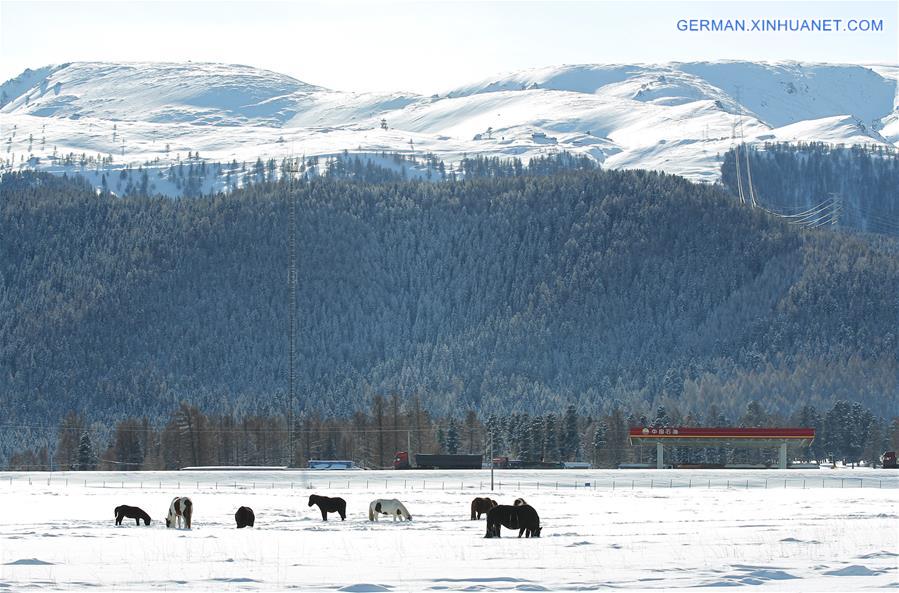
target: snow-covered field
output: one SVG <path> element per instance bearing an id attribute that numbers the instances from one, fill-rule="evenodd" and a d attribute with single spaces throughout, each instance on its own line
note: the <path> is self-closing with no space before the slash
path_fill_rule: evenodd
<path id="1" fill-rule="evenodd" d="M 486 591 L 659 590 L 681 589 L 721 590 L 750 585 L 753 591 L 854 591 L 895 590 L 899 583 L 899 473 L 865 468 L 856 470 L 760 471 L 496 471 L 496 493 L 489 494 L 489 472 L 382 471 L 322 472 L 167 472 L 38 474 L 0 473 L 0 591 L 49 590 L 175 591 L 200 590 Z M 518 539 L 505 530 L 503 539 L 484 539 L 485 522 L 469 520 L 470 500 L 487 494 L 507 504 L 521 495 L 540 513 L 544 536 L 539 539 Z M 413 522 L 367 521 L 368 501 L 385 497 L 402 499 L 413 516 Z M 167 530 L 162 520 L 174 495 L 190 495 L 195 507 L 193 530 Z M 306 506 L 309 493 L 344 497 L 348 503 L 348 520 L 322 522 L 317 509 Z M 123 504 L 141 506 L 155 519 L 150 527 L 114 526 L 113 507 Z M 233 512 L 243 504 L 256 510 L 256 528 L 236 530 Z"/>

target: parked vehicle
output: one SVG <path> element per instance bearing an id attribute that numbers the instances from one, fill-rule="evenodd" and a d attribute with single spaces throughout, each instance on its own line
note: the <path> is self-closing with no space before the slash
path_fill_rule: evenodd
<path id="1" fill-rule="evenodd" d="M 515 459 L 510 459 L 507 455 L 493 458 L 493 467 L 496 469 L 589 469 L 593 466 L 588 462 L 562 462 L 538 460 L 539 461 L 530 461 Z"/>
<path id="2" fill-rule="evenodd" d="M 887 451 L 881 456 L 881 460 L 883 468 L 890 469 L 896 469 L 899 465 L 897 462 L 897 453 L 894 451 Z"/>
<path id="3" fill-rule="evenodd" d="M 415 469 L 481 469 L 483 464 L 483 456 L 470 454 L 443 455 L 429 454 L 415 454 Z M 409 459 L 409 454 L 405 451 L 401 451 L 396 453 L 394 461 L 394 469 L 414 469 Z"/>
<path id="4" fill-rule="evenodd" d="M 310 459 L 308 462 L 308 468 L 316 470 L 344 470 L 359 469 L 352 460 L 314 460 Z"/>

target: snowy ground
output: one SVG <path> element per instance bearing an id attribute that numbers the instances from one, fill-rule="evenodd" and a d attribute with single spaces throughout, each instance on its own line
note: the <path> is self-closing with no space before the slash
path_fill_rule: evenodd
<path id="1" fill-rule="evenodd" d="M 231 591 L 243 590 L 364 591 L 521 591 L 725 589 L 752 585 L 752 591 L 852 591 L 895 590 L 899 584 L 899 473 L 882 470 L 820 470 L 800 471 L 498 471 L 495 498 L 505 504 L 522 495 L 538 510 L 544 527 L 542 539 L 517 539 L 508 531 L 501 540 L 484 540 L 485 522 L 469 521 L 469 502 L 475 496 L 489 494 L 489 472 L 233 472 L 61 473 L 47 474 L 0 473 L 0 590 Z M 382 496 L 402 499 L 415 519 L 410 523 L 368 522 L 367 502 Z M 192 531 L 166 530 L 162 519 L 173 495 L 190 495 L 196 507 Z M 348 520 L 322 523 L 317 509 L 306 507 L 309 493 L 346 497 Z M 124 503 L 146 509 L 155 520 L 150 527 L 114 526 L 113 508 Z M 242 504 L 254 508 L 258 520 L 254 529 L 235 530 L 232 513 Z"/>

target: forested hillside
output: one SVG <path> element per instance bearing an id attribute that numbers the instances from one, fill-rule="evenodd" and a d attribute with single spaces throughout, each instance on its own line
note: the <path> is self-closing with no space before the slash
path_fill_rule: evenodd
<path id="1" fill-rule="evenodd" d="M 714 405 L 733 418 L 755 399 L 772 412 L 789 415 L 808 403 L 825 410 L 837 399 L 860 402 L 881 415 L 891 415 L 897 404 L 897 336 L 899 268 L 895 241 L 798 229 L 760 211 L 738 206 L 722 191 L 673 176 L 639 171 L 582 171 L 538 177 L 486 178 L 444 183 L 394 182 L 376 184 L 320 178 L 294 185 L 298 206 L 298 401 L 295 411 L 342 416 L 370 409 L 373 396 L 417 397 L 434 415 L 463 417 L 469 408 L 480 415 L 558 411 L 571 402 L 582 412 L 608 412 L 613 400 L 650 413 L 659 404 L 672 403 L 684 414 Z M 183 199 L 101 196 L 81 182 L 38 174 L 7 174 L 0 181 L 0 384 L 7 426 L 54 425 L 69 409 L 106 422 L 133 415 L 164 423 L 181 400 L 236 417 L 284 412 L 287 386 L 287 185 L 264 182 L 223 196 Z M 5 432 L 4 451 L 21 444 L 22 433 Z"/>
<path id="2" fill-rule="evenodd" d="M 760 149 L 753 147 L 740 151 L 742 183 L 748 189 L 750 174 L 753 188 L 761 205 L 775 212 L 786 215 L 785 219 L 794 222 L 834 223 L 839 227 L 879 233 L 899 237 L 899 152 L 883 146 L 835 146 L 823 143 L 766 143 Z M 722 168 L 722 181 L 733 193 L 737 193 L 737 170 L 734 151 L 726 153 Z M 811 211 L 810 215 L 802 218 L 801 213 Z"/>

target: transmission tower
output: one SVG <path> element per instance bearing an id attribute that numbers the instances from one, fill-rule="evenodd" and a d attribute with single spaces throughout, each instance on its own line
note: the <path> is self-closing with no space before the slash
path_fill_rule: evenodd
<path id="1" fill-rule="evenodd" d="M 288 176 L 286 186 L 288 206 L 288 301 L 289 317 L 288 338 L 289 342 L 288 351 L 288 391 L 286 404 L 287 442 L 287 465 L 290 465 L 294 452 L 294 421 L 293 414 L 296 403 L 296 368 L 295 361 L 296 357 L 297 309 L 297 268 L 296 245 L 296 190 L 294 186 L 294 175 L 299 172 L 297 164 L 293 158 L 289 158 L 285 171 Z"/>

